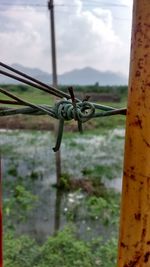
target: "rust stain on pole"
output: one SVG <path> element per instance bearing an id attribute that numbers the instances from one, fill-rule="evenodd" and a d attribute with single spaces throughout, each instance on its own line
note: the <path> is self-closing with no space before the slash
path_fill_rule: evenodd
<path id="1" fill-rule="evenodd" d="M 125 153 L 124 166 L 123 185 L 122 196 L 119 243 L 118 262 L 118 267 L 146 267 L 150 266 L 150 0 L 134 0 L 133 11 L 132 39 L 131 46 L 130 76 L 129 81 L 128 107 L 127 114 L 126 130 Z"/>

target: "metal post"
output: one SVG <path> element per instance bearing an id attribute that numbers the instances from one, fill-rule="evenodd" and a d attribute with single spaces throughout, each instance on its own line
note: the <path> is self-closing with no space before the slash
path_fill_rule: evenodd
<path id="1" fill-rule="evenodd" d="M 53 86 L 56 87 L 57 87 L 57 71 L 56 56 L 56 52 L 55 35 L 55 28 L 54 11 L 54 7 L 53 0 L 49 0 L 48 3 L 48 8 L 50 12 L 50 21 L 51 35 L 51 39 L 52 61 L 52 72 Z M 61 175 L 61 154 L 60 150 L 56 152 L 56 170 L 57 184 L 59 187 Z M 55 123 L 54 127 L 54 129 L 56 133 L 58 129 L 57 128 Z"/>
<path id="2" fill-rule="evenodd" d="M 54 232 L 56 235 L 59 229 L 60 229 L 61 215 L 61 207 L 62 193 L 58 188 L 56 191 L 55 209 L 55 213 L 54 222 Z"/>
<path id="3" fill-rule="evenodd" d="M 131 52 L 130 71 L 129 86 L 128 103 L 126 129 L 125 152 L 124 166 L 123 183 L 122 196 L 119 243 L 118 262 L 118 267 L 146 267 L 150 266 L 150 0 L 134 0 L 133 11 L 132 39 L 131 44 Z"/>
<path id="4" fill-rule="evenodd" d="M 48 3 L 48 8 L 50 12 L 50 21 L 51 35 L 51 39 L 52 55 L 52 63 L 53 84 L 55 86 L 57 86 L 57 73 L 56 56 L 56 50 L 55 33 L 55 28 L 54 11 L 54 5 L 53 0 L 50 0 Z"/>
<path id="5" fill-rule="evenodd" d="M 2 227 L 3 229 L 2 224 L 2 177 L 1 162 L 1 154 L 0 157 L 0 267 L 3 267 L 3 244 L 2 246 L 3 240 L 3 231 Z"/>

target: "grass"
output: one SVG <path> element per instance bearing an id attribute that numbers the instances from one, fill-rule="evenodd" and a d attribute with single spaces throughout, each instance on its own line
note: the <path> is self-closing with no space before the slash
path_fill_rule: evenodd
<path id="1" fill-rule="evenodd" d="M 44 92 L 34 90 L 28 91 L 29 92 L 24 91 L 26 92 L 22 91 L 23 92 L 12 91 L 12 93 L 21 98 L 24 100 L 31 102 L 35 104 L 43 104 L 52 105 L 53 103 L 53 97 L 50 95 Z M 1 93 L 0 94 L 0 99 L 9 99 L 10 101 L 10 98 L 5 96 Z"/>
<path id="2" fill-rule="evenodd" d="M 72 227 L 68 227 L 61 231 L 56 235 L 48 238 L 46 242 L 41 246 L 34 241 L 30 238 L 26 236 L 17 237 L 11 232 L 5 233 L 4 246 L 4 261 L 5 267 L 21 267 L 31 267 L 29 266 L 38 267 L 61 267 L 79 267 L 91 267 L 95 266 L 100 267 L 112 267 L 116 266 L 117 240 L 114 238 L 104 242 L 101 238 L 94 239 L 91 243 L 78 239 Z"/>
<path id="3" fill-rule="evenodd" d="M 97 176 L 100 180 L 100 176 L 102 179 L 102 177 L 106 178 L 110 180 L 114 179 L 115 175 L 115 172 L 120 168 L 118 167 L 122 168 L 119 166 L 116 165 L 118 164 L 113 164 L 113 167 L 111 163 L 111 165 L 106 164 L 104 165 L 98 164 L 100 165 L 97 165 L 93 168 L 83 169 L 83 175 L 93 177 L 91 178 L 96 178 Z"/>

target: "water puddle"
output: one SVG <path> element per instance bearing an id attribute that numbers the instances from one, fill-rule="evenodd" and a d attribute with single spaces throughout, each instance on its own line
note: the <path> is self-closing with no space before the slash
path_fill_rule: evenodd
<path id="1" fill-rule="evenodd" d="M 93 221 L 85 215 L 84 204 L 85 195 L 80 192 L 62 194 L 51 186 L 55 183 L 55 156 L 52 148 L 55 142 L 53 135 L 49 132 L 31 131 L 10 131 L 0 130 L 0 145 L 2 157 L 2 161 L 4 190 L 4 198 L 13 198 L 12 188 L 18 185 L 23 186 L 31 191 L 33 195 L 36 195 L 38 200 L 35 202 L 35 206 L 32 210 L 28 212 L 28 217 L 24 222 L 14 218 L 13 221 L 18 233 L 28 233 L 42 242 L 48 235 L 52 234 L 62 227 L 67 221 L 68 216 L 74 216 L 73 221 L 77 226 L 80 235 L 87 239 L 87 233 L 89 238 L 97 235 L 104 231 L 104 227 L 100 223 L 98 218 Z M 112 131 L 109 131 L 107 135 L 100 136 L 92 135 L 79 136 L 72 134 L 72 137 L 64 138 L 61 149 L 62 161 L 62 172 L 68 174 L 74 179 L 84 178 L 85 174 L 94 175 L 103 181 L 107 187 L 116 189 L 120 191 L 121 185 L 122 167 L 124 143 L 124 129 L 116 129 Z M 108 230 L 106 235 L 110 234 Z"/>

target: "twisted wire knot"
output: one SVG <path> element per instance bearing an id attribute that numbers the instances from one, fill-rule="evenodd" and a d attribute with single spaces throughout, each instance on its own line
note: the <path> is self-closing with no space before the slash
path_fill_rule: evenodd
<path id="1" fill-rule="evenodd" d="M 55 104 L 54 110 L 56 118 L 60 120 L 60 119 L 67 120 L 73 120 L 71 119 L 77 120 L 81 122 L 85 122 L 91 118 L 95 112 L 95 106 L 91 103 L 87 101 L 81 102 L 79 102 L 74 105 L 71 101 L 72 100 L 62 100 Z"/>

